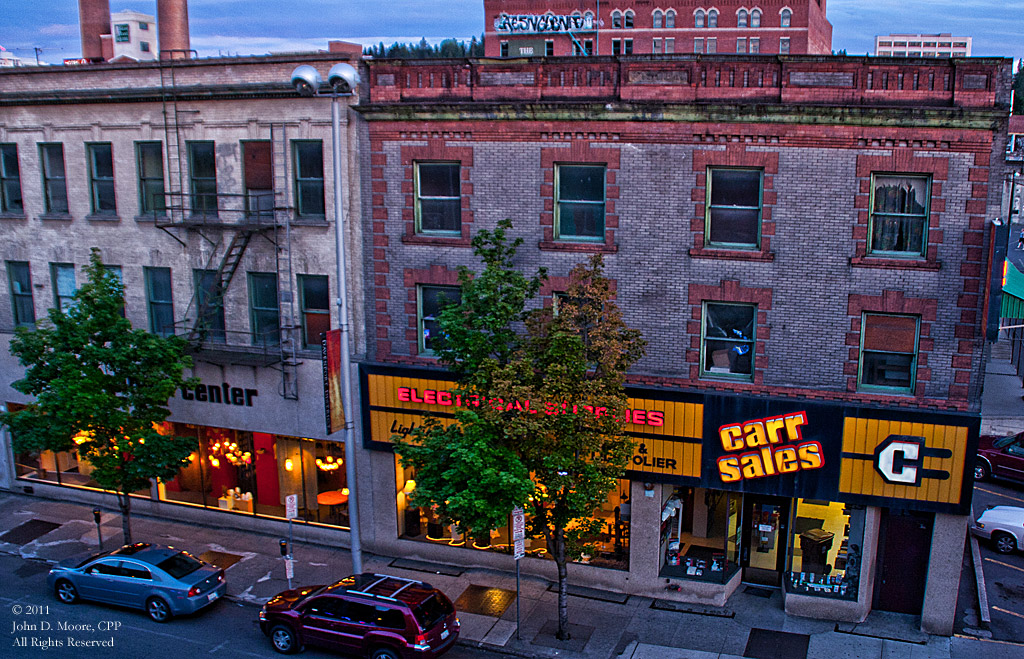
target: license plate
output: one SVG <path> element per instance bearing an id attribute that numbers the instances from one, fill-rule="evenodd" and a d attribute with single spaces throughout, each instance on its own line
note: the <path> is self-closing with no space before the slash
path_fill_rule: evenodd
<path id="1" fill-rule="evenodd" d="M 217 592 L 213 592 L 208 595 L 208 602 L 212 602 L 218 598 L 218 594 Z"/>
<path id="2" fill-rule="evenodd" d="M 440 635 L 440 639 L 443 640 L 447 638 L 449 634 L 449 632 L 447 629 L 443 629 Z"/>

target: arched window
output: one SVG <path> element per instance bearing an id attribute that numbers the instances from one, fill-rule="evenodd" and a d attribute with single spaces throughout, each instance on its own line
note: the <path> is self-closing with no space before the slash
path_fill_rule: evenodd
<path id="1" fill-rule="evenodd" d="M 663 15 L 661 11 L 655 11 L 653 14 L 653 28 L 661 28 L 662 26 Z"/>
<path id="2" fill-rule="evenodd" d="M 702 10 L 697 10 L 694 15 L 694 24 L 696 28 L 701 28 L 705 27 L 705 12 Z"/>
<path id="3" fill-rule="evenodd" d="M 668 10 L 665 14 L 665 28 L 675 28 L 675 23 L 676 13 L 672 10 Z"/>
<path id="4" fill-rule="evenodd" d="M 708 11 L 708 28 L 718 28 L 718 11 L 713 9 Z"/>
<path id="5" fill-rule="evenodd" d="M 624 28 L 628 29 L 632 29 L 634 26 L 634 13 L 630 10 L 626 10 L 624 17 Z"/>
<path id="6" fill-rule="evenodd" d="M 612 28 L 622 28 L 622 15 L 618 11 L 614 11 L 611 16 L 612 20 Z"/>
<path id="7" fill-rule="evenodd" d="M 786 28 L 790 27 L 792 12 L 788 9 L 783 9 L 781 13 L 781 26 Z"/>
<path id="8" fill-rule="evenodd" d="M 750 28 L 759 28 L 761 20 L 761 12 L 757 9 L 753 9 L 750 14 Z"/>
<path id="9" fill-rule="evenodd" d="M 746 28 L 748 24 L 748 12 L 742 9 L 738 11 L 737 18 L 737 27 L 742 28 Z"/>

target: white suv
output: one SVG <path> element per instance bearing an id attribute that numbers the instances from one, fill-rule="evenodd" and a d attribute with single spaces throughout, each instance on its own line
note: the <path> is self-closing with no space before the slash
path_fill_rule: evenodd
<path id="1" fill-rule="evenodd" d="M 1016 550 L 1024 548 L 1024 508 L 1009 506 L 997 506 L 985 510 L 971 528 L 971 532 L 978 537 L 991 540 L 995 548 L 999 553 L 1008 554 Z"/>

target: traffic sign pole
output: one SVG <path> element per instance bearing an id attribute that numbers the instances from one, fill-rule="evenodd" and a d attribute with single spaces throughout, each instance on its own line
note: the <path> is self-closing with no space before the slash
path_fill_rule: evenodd
<path id="1" fill-rule="evenodd" d="M 521 640 L 520 631 L 521 610 L 520 607 L 520 560 L 525 554 L 525 518 L 524 511 L 521 507 L 515 506 L 512 512 L 512 535 L 514 552 L 514 556 L 516 567 L 516 616 L 517 620 L 516 633 L 517 640 Z"/>

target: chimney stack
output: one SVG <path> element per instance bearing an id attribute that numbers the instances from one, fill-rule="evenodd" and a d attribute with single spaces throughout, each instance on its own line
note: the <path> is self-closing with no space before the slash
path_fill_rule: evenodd
<path id="1" fill-rule="evenodd" d="M 80 22 L 82 57 L 92 60 L 103 60 L 104 56 L 101 37 L 105 35 L 109 36 L 111 32 L 111 19 L 109 7 L 109 0 L 79 0 Z"/>
<path id="2" fill-rule="evenodd" d="M 188 20 L 187 0 L 157 0 L 157 19 L 158 37 L 161 59 L 186 59 L 190 57 L 190 44 Z"/>

